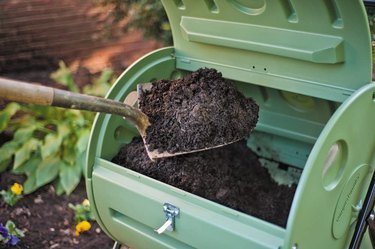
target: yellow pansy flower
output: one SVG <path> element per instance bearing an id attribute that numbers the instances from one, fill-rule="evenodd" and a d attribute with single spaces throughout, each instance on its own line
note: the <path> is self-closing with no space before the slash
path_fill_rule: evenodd
<path id="1" fill-rule="evenodd" d="M 16 195 L 21 195 L 23 191 L 23 187 L 22 185 L 18 183 L 14 183 L 11 187 L 10 189 L 12 193 L 14 193 Z"/>
<path id="2" fill-rule="evenodd" d="M 91 224 L 87 221 L 83 221 L 79 222 L 76 226 L 75 235 L 80 235 L 80 233 L 87 231 L 91 229 Z"/>

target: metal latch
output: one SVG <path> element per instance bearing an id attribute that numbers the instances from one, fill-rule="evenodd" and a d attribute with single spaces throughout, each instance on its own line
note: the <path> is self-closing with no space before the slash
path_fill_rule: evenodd
<path id="1" fill-rule="evenodd" d="M 174 231 L 175 223 L 175 217 L 179 215 L 180 211 L 181 210 L 177 207 L 173 205 L 168 203 L 164 203 L 163 208 L 164 214 L 165 212 L 166 221 L 160 228 L 153 230 L 159 234 L 161 234 L 165 232 L 166 230 L 169 231 Z"/>

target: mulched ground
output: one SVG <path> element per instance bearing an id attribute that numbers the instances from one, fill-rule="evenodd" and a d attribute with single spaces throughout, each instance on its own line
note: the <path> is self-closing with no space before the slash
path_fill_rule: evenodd
<path id="1" fill-rule="evenodd" d="M 231 142 L 237 141 L 249 135 L 251 131 L 255 126 L 258 119 L 258 114 L 259 108 L 253 99 L 244 97 L 235 87 L 233 82 L 223 78 L 221 74 L 214 69 L 203 68 L 191 73 L 180 79 L 174 80 L 159 80 L 152 83 L 152 88 L 141 94 L 140 99 L 139 108 L 148 115 L 151 124 L 146 131 L 146 142 L 150 151 L 157 150 L 162 153 L 166 151 L 170 153 L 183 152 L 221 145 Z"/>
<path id="2" fill-rule="evenodd" d="M 19 248 L 25 249 L 29 248 L 36 249 L 58 249 L 62 248 L 77 249 L 109 249 L 113 247 L 113 242 L 99 227 L 97 223 L 93 222 L 91 230 L 78 236 L 73 235 L 75 231 L 74 214 L 73 210 L 68 207 L 68 203 L 77 204 L 82 202 L 86 197 L 85 187 L 82 181 L 75 191 L 68 196 L 57 196 L 52 185 L 45 186 L 33 193 L 23 198 L 17 202 L 15 206 L 11 207 L 7 205 L 1 200 L 0 203 L 0 223 L 5 224 L 9 219 L 13 221 L 17 227 L 25 231 L 25 235 L 17 246 L 8 248 Z M 24 182 L 24 177 L 17 175 L 13 175 L 8 172 L 0 174 L 0 189 L 6 189 L 15 182 Z"/>

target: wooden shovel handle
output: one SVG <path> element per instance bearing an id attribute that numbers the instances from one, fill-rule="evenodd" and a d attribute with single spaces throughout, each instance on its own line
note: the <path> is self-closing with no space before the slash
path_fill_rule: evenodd
<path id="1" fill-rule="evenodd" d="M 30 84 L 4 78 L 0 78 L 0 98 L 5 100 L 26 103 L 41 105 L 52 105 L 54 93 L 53 88 L 40 86 L 38 85 Z"/>
<path id="2" fill-rule="evenodd" d="M 26 103 L 41 105 L 54 106 L 72 109 L 84 110 L 96 112 L 100 112 L 114 114 L 126 117 L 136 125 L 138 129 L 145 130 L 149 124 L 148 117 L 138 109 L 120 102 L 109 99 L 106 99 L 98 97 L 75 93 L 67 91 L 49 87 L 2 78 L 0 78 L 0 98 L 5 100 Z"/>

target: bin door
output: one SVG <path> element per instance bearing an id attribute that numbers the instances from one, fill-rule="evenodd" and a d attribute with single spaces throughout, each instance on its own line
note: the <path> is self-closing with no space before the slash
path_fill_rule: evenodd
<path id="1" fill-rule="evenodd" d="M 350 242 L 358 215 L 362 205 L 375 165 L 375 83 L 370 83 L 357 91 L 340 106 L 326 125 L 315 144 L 307 162 L 298 187 L 287 224 L 287 233 L 284 248 L 301 248 L 305 249 L 328 248 L 346 248 Z"/>
<path id="2" fill-rule="evenodd" d="M 343 1 L 333 0 L 244 0 L 161 0 L 169 18 L 175 50 L 176 68 L 190 71 L 194 71 L 202 67 L 209 67 L 216 68 L 225 77 L 230 79 L 297 93 L 319 98 L 335 101 L 343 101 L 361 87 L 371 81 L 371 39 L 366 12 L 362 0 L 347 0 Z"/>

